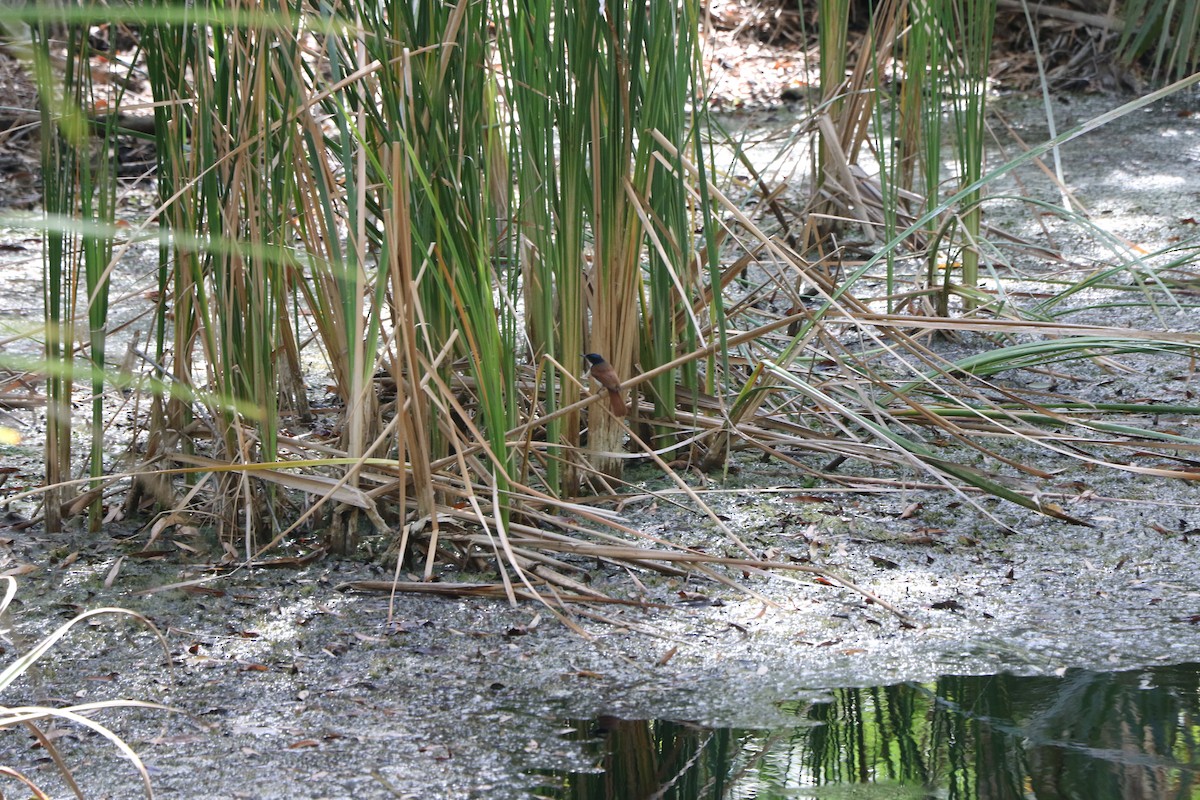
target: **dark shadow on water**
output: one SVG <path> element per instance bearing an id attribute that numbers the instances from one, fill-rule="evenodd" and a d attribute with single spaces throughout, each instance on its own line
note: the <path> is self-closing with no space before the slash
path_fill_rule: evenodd
<path id="1" fill-rule="evenodd" d="M 549 773 L 536 792 L 540 797 L 580 800 L 691 800 L 800 798 L 1021 800 L 1199 800 L 1200 663 L 1122 672 L 1069 671 L 1061 677 L 948 676 L 931 683 L 831 690 L 828 702 L 785 703 L 784 712 L 796 718 L 793 726 L 770 729 L 713 728 L 663 720 L 625 720 L 607 717 L 572 722 L 575 738 L 596 749 L 597 773 Z"/>

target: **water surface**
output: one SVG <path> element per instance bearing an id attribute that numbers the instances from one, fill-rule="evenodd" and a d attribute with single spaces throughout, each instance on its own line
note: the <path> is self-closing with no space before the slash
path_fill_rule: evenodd
<path id="1" fill-rule="evenodd" d="M 1200 717 L 1200 663 L 1121 672 L 1069 671 L 1060 676 L 945 676 L 930 684 L 911 683 L 829 691 L 827 701 L 788 703 L 783 709 L 796 723 L 768 730 L 716 728 L 680 721 L 603 718 L 572 722 L 573 736 L 595 748 L 598 772 L 550 774 L 536 794 L 553 798 L 633 800 L 639 799 L 798 798 L 855 799 L 959 798 L 975 800 L 1077 799 L 1082 800 L 1190 800 L 1200 798 L 1198 736 Z"/>

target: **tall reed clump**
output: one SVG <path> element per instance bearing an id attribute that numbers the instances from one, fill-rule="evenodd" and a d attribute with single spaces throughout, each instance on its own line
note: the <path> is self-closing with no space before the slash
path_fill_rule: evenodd
<path id="1" fill-rule="evenodd" d="M 162 229 L 155 359 L 168 366 L 170 392 L 156 395 L 150 434 L 150 463 L 191 464 L 197 455 L 197 440 L 211 441 L 202 458 L 229 465 L 273 462 L 278 458 L 282 399 L 289 413 L 303 413 L 305 400 L 299 370 L 297 335 L 288 312 L 297 280 L 288 257 L 296 182 L 293 164 L 299 156 L 293 124 L 299 113 L 299 19 L 280 9 L 266 26 L 236 6 L 213 17 L 193 17 L 187 11 L 144 28 L 147 69 L 155 96 L 155 127 Z M 243 471 L 216 473 L 211 514 L 227 541 L 243 540 L 248 554 L 275 522 L 276 505 L 267 484 L 252 482 Z M 164 13 L 178 11 L 172 4 L 155 6 Z M 155 496 L 171 494 L 160 485 Z"/>
<path id="2" fill-rule="evenodd" d="M 31 28 L 33 67 L 42 91 L 41 116 L 41 156 L 47 224 L 44 254 L 45 352 L 47 371 L 46 482 L 53 487 L 71 479 L 72 411 L 77 370 L 74 361 L 76 330 L 86 331 L 88 367 L 80 371 L 88 388 L 89 424 L 88 474 L 96 479 L 82 498 L 75 498 L 59 487 L 51 489 L 45 500 L 47 528 L 59 530 L 67 503 L 87 505 L 90 530 L 97 531 L 102 520 L 100 479 L 104 473 L 104 391 L 109 277 L 115 230 L 116 188 L 116 117 L 104 110 L 120 106 L 121 82 L 93 75 L 87 25 L 63 22 L 56 14 L 42 16 Z M 66 56 L 59 58 L 59 44 Z"/>
<path id="3" fill-rule="evenodd" d="M 517 361 L 520 348 L 515 287 L 500 256 L 507 224 L 509 177 L 499 126 L 495 77 L 487 67 L 491 62 L 486 6 L 461 0 L 457 5 L 411 7 L 402 3 L 381 5 L 377 16 L 364 15 L 367 51 L 384 67 L 377 74 L 382 99 L 377 116 L 366 113 L 363 139 L 368 153 L 376 146 L 386 157 L 378 206 L 387 209 L 380 258 L 391 279 L 390 325 L 394 338 L 387 360 L 398 390 L 396 411 L 402 419 L 396 442 L 408 449 L 407 461 L 413 464 L 420 516 L 433 530 L 425 571 L 431 573 L 439 523 L 434 503 L 469 503 L 486 528 L 504 534 L 511 506 L 510 491 L 517 461 L 506 433 L 518 423 Z M 451 483 L 415 461 L 450 464 Z M 473 499 L 476 480 L 489 485 L 482 505 Z M 369 82 L 352 87 L 370 105 Z"/>
<path id="4" fill-rule="evenodd" d="M 191 388 L 196 370 L 207 374 L 209 406 L 203 422 L 219 445 L 198 462 L 193 443 L 168 441 L 194 424 L 192 403 L 173 398 L 155 421 L 161 450 L 151 453 L 182 464 L 221 467 L 222 524 L 243 534 L 248 554 L 267 541 L 266 531 L 288 530 L 272 487 L 303 488 L 331 502 L 330 544 L 338 550 L 352 547 L 363 525 L 383 527 L 374 499 L 360 491 L 363 465 L 372 457 L 413 466 L 418 504 L 430 519 L 433 501 L 431 462 L 454 450 L 454 403 L 451 377 L 463 356 L 479 384 L 481 429 L 490 432 L 497 475 L 510 469 L 503 432 L 512 427 L 512 357 L 503 358 L 501 319 L 491 311 L 493 283 L 489 255 L 488 142 L 484 17 L 478 3 L 450 7 L 395 4 L 332 7 L 311 15 L 283 7 L 243 18 L 235 11 L 193 25 L 172 23 L 155 27 L 151 61 L 159 113 L 161 192 L 172 229 L 192 233 L 165 250 L 163 284 L 172 288 L 174 380 Z M 335 446 L 313 450 L 287 436 L 287 453 L 313 456 L 304 465 L 331 472 L 327 481 L 302 481 L 281 470 L 281 412 L 298 424 L 309 414 L 301 364 L 302 325 L 318 340 L 340 407 Z M 396 392 L 388 423 L 382 417 L 379 388 L 385 372 Z M 237 465 L 278 465 L 253 473 L 266 481 L 253 483 Z M 441 403 L 431 402 L 429 381 Z"/>
<path id="5" fill-rule="evenodd" d="M 571 406 L 580 394 L 573 375 L 579 374 L 582 352 L 601 352 L 621 375 L 631 376 L 635 362 L 647 371 L 691 349 L 701 335 L 696 315 L 706 315 L 708 302 L 719 307 L 720 296 L 704 300 L 693 243 L 691 202 L 677 154 L 688 149 L 698 127 L 689 119 L 699 71 L 697 5 L 539 3 L 507 3 L 499 13 L 513 23 L 498 34 L 497 44 L 508 79 L 505 90 L 513 124 L 510 150 L 516 185 L 508 261 L 521 264 L 529 344 L 541 377 L 546 412 Z M 611 416 L 592 412 L 588 421 L 589 464 L 579 464 L 571 453 L 579 441 L 579 415 L 549 421 L 546 439 L 556 447 L 538 458 L 551 491 L 573 493 L 581 473 L 618 474 L 624 427 Z M 677 373 L 668 369 L 634 392 L 647 394 L 657 419 L 667 422 L 674 416 Z M 673 143 L 675 155 L 661 147 L 652 132 Z M 681 372 L 693 390 L 697 373 L 692 367 Z"/>
<path id="6" fill-rule="evenodd" d="M 936 0 L 923 0 L 909 4 L 909 29 L 902 41 L 901 54 L 908 79 L 904 81 L 897 99 L 897 160 L 892 166 L 890 181 L 892 185 L 913 192 L 904 204 L 907 219 L 929 215 L 929 219 L 918 234 L 915 249 L 925 257 L 926 288 L 937 288 L 939 272 L 943 257 L 939 247 L 941 218 L 928 213 L 938 206 L 942 183 L 943 93 L 945 65 L 954 58 L 942 21 L 942 4 Z M 948 296 L 944 290 L 935 292 L 934 308 L 944 312 L 948 304 Z M 889 233 L 889 241 L 899 230 Z M 895 289 L 889 288 L 889 297 Z"/>
<path id="7" fill-rule="evenodd" d="M 902 249 L 928 258 L 928 288 L 934 290 L 934 314 L 948 315 L 950 295 L 961 295 L 967 309 L 977 304 L 982 191 L 980 179 L 985 171 L 987 84 L 996 7 L 990 0 L 885 2 L 873 6 L 867 30 L 851 64 L 847 62 L 846 11 L 839 0 L 828 0 L 819 6 L 820 37 L 822 102 L 814 112 L 818 120 L 819 160 L 813 183 L 818 191 L 811 207 L 818 215 L 859 221 L 868 237 L 890 240 L 916 216 L 938 205 L 946 178 L 942 154 L 945 109 L 949 108 L 956 167 L 953 177 L 962 186 L 975 186 L 946 217 L 936 216 L 913 236 L 902 238 Z M 888 303 L 895 306 L 898 291 L 895 248 L 885 249 Z M 858 166 L 866 145 L 870 144 L 879 172 L 870 177 Z M 961 264 L 961 281 L 954 281 L 949 264 Z"/>
<path id="8" fill-rule="evenodd" d="M 451 5 L 391 3 L 328 5 L 305 15 L 285 8 L 191 12 L 166 6 L 144 33 L 154 94 L 163 224 L 156 357 L 171 377 L 154 405 L 149 460 L 210 476 L 223 507 L 212 509 L 229 542 L 240 538 L 248 555 L 286 532 L 278 487 L 305 489 L 328 500 L 331 545 L 348 550 L 363 527 L 394 526 L 379 515 L 380 502 L 402 508 L 401 549 L 415 530 L 431 533 L 425 570 L 430 574 L 444 508 L 465 504 L 486 528 L 503 532 L 521 496 L 574 496 L 584 476 L 618 473 L 625 427 L 597 409 L 588 414 L 590 457 L 580 456 L 582 352 L 601 351 L 623 373 L 668 362 L 699 340 L 707 307 L 722 302 L 698 281 L 689 179 L 678 160 L 693 133 L 688 114 L 697 82 L 697 9 L 563 3 L 495 5 L 462 0 Z M 283 432 L 309 412 L 301 379 L 304 339 L 316 339 L 339 401 L 338 441 L 314 449 Z M 671 420 L 677 375 L 665 369 L 649 390 L 658 417 Z M 544 441 L 512 439 L 511 430 L 546 415 Z M 174 493 L 161 472 L 140 484 L 161 499 Z M 284 471 L 301 462 L 325 482 L 305 482 Z"/>
<path id="9" fill-rule="evenodd" d="M 987 83 L 996 13 L 996 0 L 966 0 L 940 3 L 942 27 L 950 41 L 958 43 L 957 47 L 945 48 L 956 56 L 948 61 L 954 138 L 960 186 L 970 187 L 961 204 L 962 211 L 958 216 L 962 230 L 961 268 L 962 282 L 960 292 L 966 309 L 974 308 L 979 303 L 978 282 L 979 276 L 983 189 L 977 186 L 985 171 L 986 114 L 988 90 Z M 940 313 L 946 314 L 947 292 L 943 292 Z M 947 277 L 951 267 L 947 263 Z"/>

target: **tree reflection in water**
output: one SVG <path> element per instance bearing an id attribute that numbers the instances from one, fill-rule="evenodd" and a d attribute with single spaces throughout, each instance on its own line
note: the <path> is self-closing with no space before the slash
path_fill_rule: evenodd
<path id="1" fill-rule="evenodd" d="M 829 702 L 786 703 L 783 710 L 797 719 L 796 727 L 769 730 L 716 728 L 659 720 L 600 719 L 574 723 L 574 739 L 600 742 L 597 773 L 559 773 L 538 790 L 539 796 L 577 800 L 717 800 L 723 798 L 841 797 L 834 787 L 858 787 L 854 797 L 901 799 L 933 797 L 967 800 L 1199 800 L 1197 730 L 1200 701 L 1200 665 L 1187 665 L 1112 673 L 1072 670 L 1061 677 L 945 676 L 934 683 L 831 690 Z"/>

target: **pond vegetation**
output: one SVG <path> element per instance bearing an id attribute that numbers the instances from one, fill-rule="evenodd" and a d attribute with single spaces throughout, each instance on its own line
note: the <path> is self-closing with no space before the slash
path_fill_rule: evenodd
<path id="1" fill-rule="evenodd" d="M 307 564 L 325 554 L 366 554 L 385 561 L 392 578 L 354 584 L 359 590 L 465 593 L 536 602 L 571 627 L 578 608 L 620 599 L 589 584 L 587 570 L 600 563 L 673 578 L 692 574 L 731 585 L 756 570 L 781 570 L 882 600 L 823 566 L 750 546 L 693 484 L 691 474 L 726 476 L 745 452 L 786 465 L 801 489 L 950 491 L 1004 528 L 992 499 L 1080 526 L 1089 522 L 1047 490 L 1047 458 L 1164 481 L 1195 482 L 1198 440 L 1185 426 L 1200 404 L 1109 394 L 1096 373 L 1153 363 L 1189 376 L 1200 333 L 1164 323 L 1166 313 L 1191 308 L 1200 243 L 1193 218 L 1175 221 L 1184 232 L 1148 249 L 1106 229 L 1069 190 L 1061 165 L 1062 146 L 1200 84 L 1196 3 L 1126 5 L 1119 35 L 1103 25 L 1107 68 L 1150 79 L 1136 95 L 1084 119 L 1058 120 L 1052 99 L 1063 54 L 1052 20 L 996 0 L 860 3 L 824 0 L 796 15 L 768 2 L 791 27 L 802 81 L 789 89 L 790 141 L 764 165 L 749 135 L 710 113 L 712 12 L 694 0 L 665 4 L 461 0 L 450 3 L 16 5 L 0 8 L 7 49 L 35 82 L 42 208 L 4 221 L 40 238 L 44 321 L 14 318 L 0 358 L 8 407 L 45 406 L 44 420 L 1 433 L 44 441 L 44 473 L 5 499 L 51 533 L 83 520 L 92 536 L 121 519 L 144 522 L 147 547 L 204 533 L 217 542 L 212 568 Z M 988 157 L 997 42 L 1030 44 L 1029 73 L 1046 102 L 1046 136 L 997 162 Z M 724 538 L 720 547 L 696 547 L 630 526 L 608 509 L 651 484 L 654 499 L 690 510 Z M 985 212 L 1007 202 L 1089 246 L 1069 249 L 991 226 Z M 153 208 L 127 201 L 129 142 L 151 147 Z M 1054 198 L 1002 186 L 1030 163 L 1053 175 Z M 583 355 L 601 353 L 619 381 L 598 385 Z M 115 279 L 147 253 L 154 266 L 126 286 Z M 445 569 L 472 579 L 439 588 Z M 1024 20 L 1021 34 L 995 25 Z"/>

